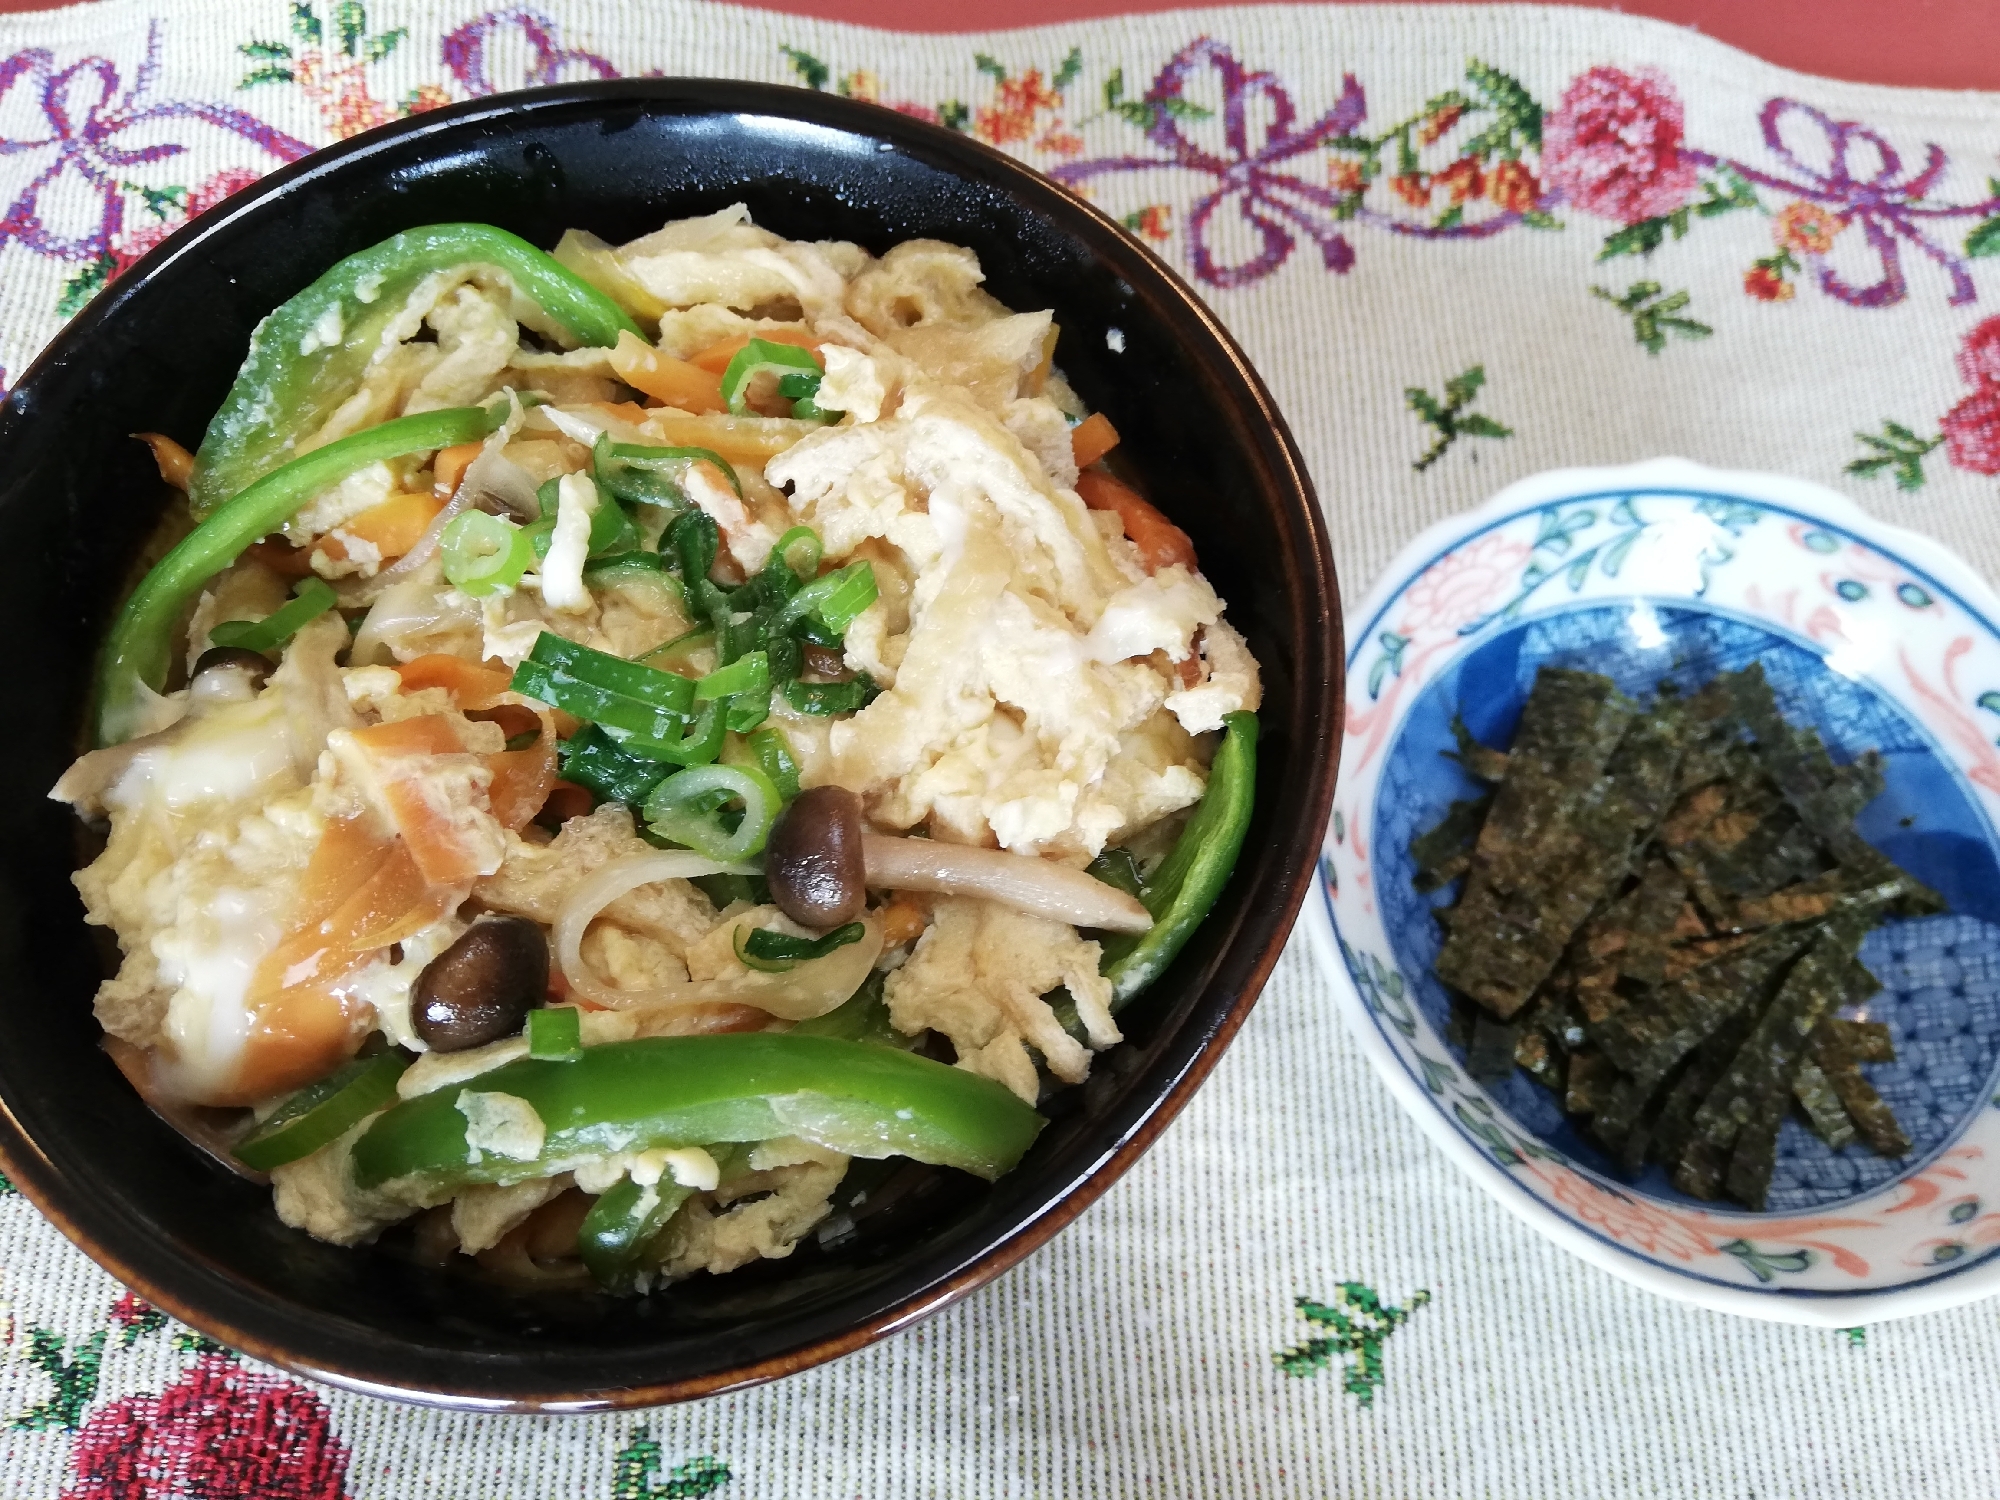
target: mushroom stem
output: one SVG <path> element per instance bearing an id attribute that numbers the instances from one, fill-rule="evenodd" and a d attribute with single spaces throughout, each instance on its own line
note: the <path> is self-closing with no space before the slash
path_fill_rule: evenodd
<path id="1" fill-rule="evenodd" d="M 869 887 L 981 897 L 1076 926 L 1137 934 L 1151 928 L 1153 917 L 1136 898 L 1077 869 L 1046 859 L 929 840 L 888 836 L 867 831 L 861 842 Z"/>

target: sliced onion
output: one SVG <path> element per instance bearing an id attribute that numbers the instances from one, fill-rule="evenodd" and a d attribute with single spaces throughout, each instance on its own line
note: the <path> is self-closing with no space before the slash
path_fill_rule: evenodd
<path id="1" fill-rule="evenodd" d="M 820 959 L 803 962 L 783 973 L 744 972 L 721 978 L 633 990 L 607 986 L 584 961 L 580 947 L 586 929 L 607 905 L 634 889 L 668 879 L 727 873 L 755 873 L 751 867 L 725 864 L 688 852 L 663 851 L 626 856 L 608 863 L 581 882 L 562 907 L 554 929 L 555 959 L 572 992 L 596 1005 L 617 1010 L 702 1009 L 689 1017 L 689 1031 L 744 1029 L 735 1007 L 749 1006 L 784 1020 L 803 1020 L 829 1012 L 850 997 L 866 979 L 884 946 L 884 929 L 879 919 L 866 918 L 864 937 Z M 672 1034 L 650 1020 L 642 1024 L 649 1034 Z"/>
<path id="2" fill-rule="evenodd" d="M 489 442 L 467 467 L 454 500 L 467 495 L 474 502 L 482 498 L 495 498 L 522 519 L 531 521 L 540 518 L 540 508 L 536 484 L 527 472 L 504 455 L 501 446 Z"/>
<path id="3" fill-rule="evenodd" d="M 716 983 L 671 985 L 642 990 L 621 990 L 604 984 L 581 958 L 581 943 L 586 930 L 607 905 L 637 888 L 670 879 L 689 879 L 707 875 L 755 873 L 749 867 L 727 864 L 689 852 L 661 851 L 628 855 L 607 863 L 582 880 L 564 903 L 554 927 L 555 959 L 572 992 L 596 1005 L 616 1009 L 723 1001 L 735 998 Z"/>
<path id="4" fill-rule="evenodd" d="M 867 884 L 872 888 L 980 897 L 1079 927 L 1139 934 L 1152 927 L 1153 917 L 1136 898 L 1075 868 L 1040 858 L 925 839 L 903 838 L 865 832 L 862 841 Z"/>

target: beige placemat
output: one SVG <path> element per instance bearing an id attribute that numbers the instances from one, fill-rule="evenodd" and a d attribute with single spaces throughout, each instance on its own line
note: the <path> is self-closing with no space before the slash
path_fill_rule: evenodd
<path id="1" fill-rule="evenodd" d="M 560 0 L 488 11 L 449 0 L 112 0 L 0 22 L 0 369 L 18 374 L 71 311 L 184 217 L 304 150 L 434 104 L 555 79 L 652 71 L 755 77 L 877 98 L 990 140 L 1089 192 L 1194 279 L 1270 380 L 1313 466 L 1351 596 L 1414 530 L 1533 470 L 1671 454 L 1816 478 L 2000 571 L 2000 318 L 2000 100 L 1806 79 L 1665 25 L 1568 8 L 1298 7 L 1197 11 L 981 36 L 902 36 L 681 0 Z M 890 1343 L 770 1387 L 633 1417 L 449 1416 L 323 1391 L 205 1346 L 127 1296 L 14 1196 L 0 1206 L 0 1496 L 105 1500 L 378 1497 L 1237 1497 L 1957 1497 L 2000 1493 L 1990 1402 L 2000 1387 L 2000 1321 L 1992 1304 L 1840 1334 L 1753 1324 L 1657 1301 L 1552 1249 L 1464 1181 L 1396 1109 L 1342 1032 L 1327 984 L 1297 940 L 1240 1039 L 1163 1143 L 1073 1228 L 1000 1282 Z"/>

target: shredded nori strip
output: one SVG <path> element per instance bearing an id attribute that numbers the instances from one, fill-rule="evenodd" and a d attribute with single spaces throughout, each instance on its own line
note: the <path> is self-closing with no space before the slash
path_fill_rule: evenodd
<path id="1" fill-rule="evenodd" d="M 1810 1127 L 1834 1150 L 1842 1150 L 1856 1139 L 1856 1131 L 1839 1097 L 1824 1072 L 1813 1062 L 1808 1060 L 1801 1063 L 1792 1084 L 1792 1091 Z"/>
<path id="2" fill-rule="evenodd" d="M 1629 1173 L 1660 1160 L 1684 1192 L 1762 1207 L 1773 1174 L 1779 1130 L 1793 1108 L 1836 1151 L 1859 1139 L 1890 1156 L 1907 1153 L 1911 1143 L 1858 1066 L 1894 1057 L 1887 1026 L 1854 1018 L 1880 984 L 1855 955 L 1862 936 L 1882 920 L 1943 910 L 1941 898 L 1859 838 L 1852 820 L 1884 787 L 1878 754 L 1837 765 L 1815 730 L 1785 724 L 1759 664 L 1681 697 L 1664 685 L 1649 707 L 1625 700 L 1606 677 L 1562 668 L 1541 669 L 1509 752 L 1483 747 L 1455 721 L 1456 761 L 1494 790 L 1461 803 L 1410 844 L 1420 891 L 1466 877 L 1456 904 L 1436 911 L 1446 936 L 1436 968 L 1454 1000 L 1448 1035 L 1474 1077 L 1491 1081 L 1519 1066 L 1552 1091 Z"/>
<path id="3" fill-rule="evenodd" d="M 1636 711 L 1605 677 L 1562 669 L 1540 671 L 1522 715 L 1504 781 L 1479 837 L 1467 883 L 1436 965 L 1439 976 L 1504 1020 L 1514 1015 L 1547 976 L 1575 931 L 1623 868 L 1631 843 L 1628 829 L 1607 849 L 1603 820 L 1577 816 L 1610 784 L 1604 773 Z"/>

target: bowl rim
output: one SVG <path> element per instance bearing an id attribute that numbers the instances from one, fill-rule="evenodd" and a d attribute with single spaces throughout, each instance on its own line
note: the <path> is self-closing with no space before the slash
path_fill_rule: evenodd
<path id="1" fill-rule="evenodd" d="M 205 1284 L 233 1294 L 231 1317 L 210 1311 L 96 1233 L 110 1218 L 71 1198 L 73 1189 L 0 1095 L 0 1170 L 61 1233 L 114 1277 L 180 1321 L 250 1356 L 313 1380 L 364 1395 L 453 1409 L 504 1412 L 584 1412 L 643 1408 L 714 1395 L 777 1379 L 863 1348 L 936 1313 L 1015 1266 L 1088 1208 L 1153 1144 L 1207 1075 L 1245 1020 L 1280 956 L 1316 871 L 1316 834 L 1331 813 L 1346 676 L 1338 587 L 1326 526 L 1303 456 L 1270 392 L 1234 338 L 1178 273 L 1101 209 L 994 147 L 884 107 L 792 86 L 713 78 L 649 77 L 567 83 L 470 100 L 362 132 L 277 169 L 165 238 L 60 330 L 16 381 L 3 403 L 19 411 L 56 369 L 81 356 L 93 335 L 141 288 L 292 189 L 378 152 L 437 136 L 445 143 L 460 132 L 591 107 L 681 107 L 699 116 L 747 115 L 809 124 L 915 155 L 946 171 L 1018 198 L 1151 292 L 1182 336 L 1206 341 L 1259 436 L 1248 459 L 1305 548 L 1291 560 L 1305 589 L 1289 606 L 1301 626 L 1297 704 L 1309 704 L 1315 683 L 1331 690 L 1314 734 L 1303 720 L 1296 748 L 1307 808 L 1294 832 L 1260 852 L 1279 900 L 1244 914 L 1231 943 L 1253 950 L 1227 975 L 1217 972 L 1186 1001 L 1193 1008 L 1166 1084 L 1087 1164 L 1056 1183 L 1036 1207 L 946 1275 L 927 1278 L 855 1325 L 739 1366 L 703 1375 L 582 1392 L 518 1379 L 496 1396 L 495 1385 L 412 1384 L 395 1378 L 393 1354 L 338 1358 L 301 1350 L 297 1320 L 321 1317 L 205 1272 Z M 292 1325 L 268 1335 L 244 1324 L 288 1314 Z M 386 1341 L 347 1339 L 348 1349 Z"/>
<path id="2" fill-rule="evenodd" d="M 1323 974 L 1328 978 L 1348 1031 L 1402 1108 L 1456 1166 L 1523 1223 L 1583 1260 L 1641 1289 L 1704 1309 L 1773 1322 L 1835 1329 L 1954 1308 L 2000 1292 L 2000 1252 L 1939 1276 L 1886 1289 L 1819 1290 L 1731 1285 L 1678 1269 L 1588 1231 L 1522 1187 L 1446 1119 L 1440 1106 L 1398 1058 L 1353 980 L 1342 952 L 1323 843 L 1313 894 L 1300 918 Z M 1554 503 L 1594 498 L 1605 493 L 1697 491 L 1732 494 L 1821 519 L 1919 564 L 2000 634 L 2000 593 L 1969 564 L 1936 539 L 1874 518 L 1847 496 L 1811 481 L 1769 472 L 1715 469 L 1687 459 L 1668 456 L 1620 466 L 1564 468 L 1531 475 L 1504 488 L 1479 505 L 1429 525 L 1400 550 L 1347 617 L 1346 642 L 1363 642 L 1386 608 L 1433 559 L 1503 521 Z M 1358 647 L 1348 646 L 1348 668 Z"/>

